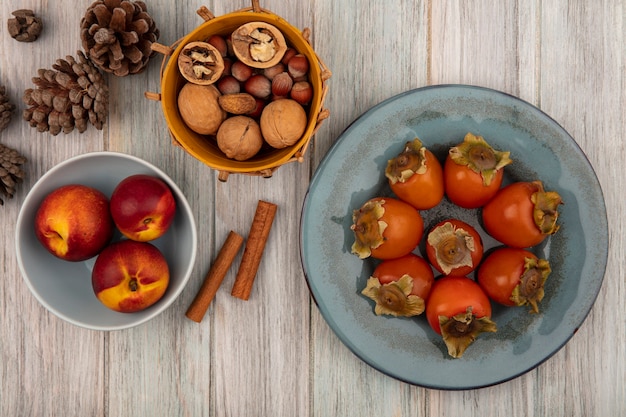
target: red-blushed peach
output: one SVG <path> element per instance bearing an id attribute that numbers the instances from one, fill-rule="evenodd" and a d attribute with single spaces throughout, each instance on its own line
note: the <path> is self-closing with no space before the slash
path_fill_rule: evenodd
<path id="1" fill-rule="evenodd" d="M 50 253 L 59 258 L 74 262 L 86 260 L 96 255 L 111 241 L 114 231 L 114 224 L 109 209 L 109 200 L 104 194 L 95 188 L 79 184 L 70 184 L 56 188 L 44 198 L 36 213 L 34 227 L 37 238 Z"/>
<path id="2" fill-rule="evenodd" d="M 107 307 L 118 312 L 129 313 L 143 310 L 157 302 L 164 294 L 169 284 L 170 274 L 166 259 L 158 248 L 150 243 L 130 240 L 122 240 L 108 245 L 99 255 L 92 270 L 92 287 L 97 298 Z"/>
<path id="3" fill-rule="evenodd" d="M 116 226 L 123 235 L 130 239 L 143 242 L 151 241 L 160 237 L 167 231 L 173 221 L 176 210 L 176 201 L 168 185 L 162 180 L 153 176 L 141 174 L 128 176 L 118 184 L 111 195 L 111 213 Z"/>

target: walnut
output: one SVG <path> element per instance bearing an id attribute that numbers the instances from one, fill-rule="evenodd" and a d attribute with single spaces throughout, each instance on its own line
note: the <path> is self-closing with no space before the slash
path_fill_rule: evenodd
<path id="1" fill-rule="evenodd" d="M 231 38 L 233 50 L 238 59 L 251 67 L 260 68 L 268 68 L 273 66 L 280 62 L 287 48 L 287 46 L 284 36 L 279 29 L 272 25 L 262 22 L 251 22 L 241 26 L 231 34 Z"/>
<path id="2" fill-rule="evenodd" d="M 208 43 L 202 42 L 189 42 L 180 53 L 178 59 L 178 66 L 181 73 L 188 81 L 197 84 L 207 85 L 216 82 L 222 74 L 224 69 L 224 63 L 222 55 L 215 47 Z"/>
<path id="3" fill-rule="evenodd" d="M 260 125 L 263 136 L 266 142 L 273 147 L 279 149 L 292 145 L 298 141 L 302 136 L 306 128 L 307 122 L 307 116 L 302 106 L 292 99 L 279 99 L 268 104 L 263 110 L 260 121 Z"/>
<path id="4" fill-rule="evenodd" d="M 227 116 L 227 114 L 219 105 L 218 99 L 221 94 L 215 86 L 211 85 L 202 85 L 190 83 L 186 83 L 178 94 L 178 108 L 181 116 L 188 127 L 197 133 L 204 135 L 215 135 L 218 129 Z"/>
<path id="5" fill-rule="evenodd" d="M 263 145 L 263 139 L 260 128 L 255 120 L 247 116 L 240 115 L 227 118 L 221 125 L 217 133 L 217 143 L 220 150 L 228 157 L 240 161 L 246 160 L 257 154 Z"/>

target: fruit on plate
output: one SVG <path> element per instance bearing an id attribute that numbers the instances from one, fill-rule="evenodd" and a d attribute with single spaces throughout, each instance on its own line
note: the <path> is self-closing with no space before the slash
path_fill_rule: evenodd
<path id="1" fill-rule="evenodd" d="M 489 298 L 475 281 L 465 276 L 446 276 L 436 280 L 431 290 L 426 307 L 426 316 L 429 324 L 434 331 L 441 335 L 449 353 L 454 358 L 459 358 L 482 332 L 497 332 L 497 325 L 491 319 L 492 310 Z"/>
<path id="2" fill-rule="evenodd" d="M 122 240 L 109 245 L 98 255 L 92 271 L 92 285 L 95 295 L 106 307 L 119 312 L 128 313 L 141 311 L 152 305 L 162 298 L 168 286 L 170 278 L 168 263 L 159 249 L 151 243 L 128 240 Z"/>
<path id="3" fill-rule="evenodd" d="M 440 222 L 431 229 L 427 236 L 426 247 L 427 256 L 434 268 L 444 275 L 466 275 L 474 271 L 482 259 L 483 253 L 483 246 L 481 238 L 479 234 L 474 227 L 458 219 L 448 219 Z"/>
<path id="4" fill-rule="evenodd" d="M 362 290 L 362 294 L 375 301 L 375 313 L 379 315 L 384 314 L 388 315 L 409 317 L 418 315 L 423 313 L 425 306 L 425 301 L 428 297 L 429 293 L 434 281 L 434 274 L 428 262 L 412 252 L 402 257 L 382 261 L 374 270 L 367 282 L 367 286 Z"/>
<path id="5" fill-rule="evenodd" d="M 489 254 L 483 261 L 477 273 L 477 281 L 491 300 L 506 306 L 519 306 L 530 305 L 530 313 L 539 313 L 539 304 L 544 297 L 544 285 L 551 271 L 549 261 L 545 259 L 540 259 L 533 253 L 522 248 L 500 247 Z"/>
<path id="6" fill-rule="evenodd" d="M 482 137 L 467 133 L 463 142 L 450 148 L 443 168 L 444 176 L 445 191 L 450 201 L 463 208 L 476 208 L 484 206 L 500 189 L 503 179 L 504 167 L 512 163 L 509 151 L 500 151 L 493 148 Z"/>
<path id="7" fill-rule="evenodd" d="M 391 259 L 403 256 L 413 251 L 418 245 L 423 234 L 424 222 L 419 212 L 413 206 L 398 199 L 387 197 L 376 197 L 367 201 L 358 209 L 353 211 L 352 218 L 353 222 L 351 229 L 354 233 L 354 242 L 352 246 L 352 253 L 363 259 L 371 257 L 378 259 Z"/>
<path id="8" fill-rule="evenodd" d="M 518 248 L 529 248 L 542 243 L 545 239 L 558 231 L 560 226 L 556 223 L 559 217 L 559 205 L 563 204 L 561 197 L 556 191 L 545 191 L 541 181 L 537 180 L 528 182 L 524 181 L 511 183 L 500 190 L 492 200 L 486 204 L 482 211 L 482 220 L 487 233 L 505 245 Z"/>
<path id="9" fill-rule="evenodd" d="M 154 176 L 143 174 L 137 174 L 124 178 L 114 190 L 111 196 L 111 214 L 116 226 L 122 234 L 128 238 L 136 241 L 145 242 L 159 238 L 167 231 L 174 219 L 176 208 L 176 201 L 168 185 L 162 180 Z"/>
<path id="10" fill-rule="evenodd" d="M 435 155 L 423 145 L 418 137 L 411 141 L 407 142 L 400 153 L 388 161 L 385 171 L 385 175 L 392 191 L 402 200 L 410 204 L 420 211 L 432 208 L 440 203 L 444 195 L 444 180 L 442 167 Z"/>
<path id="11" fill-rule="evenodd" d="M 61 259 L 77 262 L 91 258 L 99 253 L 111 240 L 114 232 L 114 224 L 109 211 L 109 200 L 104 194 L 95 188 L 79 184 L 69 184 L 57 188 L 45 197 L 38 209 L 35 216 L 35 231 L 37 239 L 52 254 Z"/>

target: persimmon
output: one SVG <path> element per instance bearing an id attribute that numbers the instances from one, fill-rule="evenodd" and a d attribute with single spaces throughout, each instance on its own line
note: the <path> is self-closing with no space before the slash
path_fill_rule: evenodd
<path id="1" fill-rule="evenodd" d="M 411 141 L 406 143 L 403 151 L 394 158 L 389 160 L 385 170 L 385 174 L 391 189 L 396 196 L 419 210 L 431 209 L 440 203 L 444 195 L 444 182 L 442 166 L 436 156 L 422 144 L 418 137 Z"/>
<path id="2" fill-rule="evenodd" d="M 482 207 L 495 196 L 502 184 L 504 172 L 503 168 L 512 162 L 509 151 L 499 151 L 490 146 L 483 137 L 467 133 L 463 142 L 450 148 L 448 155 L 444 164 L 444 176 L 445 192 L 450 201 L 461 207 L 470 209 Z"/>
<path id="3" fill-rule="evenodd" d="M 425 259 L 413 253 L 401 257 L 382 261 L 374 270 L 367 282 L 367 286 L 362 290 L 362 294 L 376 302 L 375 311 L 377 315 L 386 314 L 386 315 L 410 317 L 423 313 L 428 296 L 434 280 L 434 275 L 430 265 Z"/>
<path id="4" fill-rule="evenodd" d="M 442 336 L 447 347 L 449 355 L 455 358 L 461 357 L 465 351 L 474 341 L 478 335 L 484 332 L 497 332 L 497 326 L 491 319 L 492 310 L 489 298 L 475 281 L 465 276 L 447 276 L 436 280 L 432 288 L 426 307 L 426 316 L 429 324 L 434 331 Z"/>
<path id="5" fill-rule="evenodd" d="M 520 248 L 528 248 L 540 244 L 547 237 L 557 232 L 559 228 L 557 222 L 559 214 L 558 207 L 562 202 L 560 195 L 554 191 L 546 192 L 541 181 L 534 181 L 530 182 L 515 182 L 501 189 L 493 199 L 482 208 L 482 218 L 485 229 L 493 237 L 505 245 Z"/>
<path id="6" fill-rule="evenodd" d="M 353 211 L 353 223 L 350 229 L 354 232 L 355 240 L 351 251 L 362 259 L 371 256 L 378 259 L 389 259 L 401 257 L 413 251 L 419 243 L 423 234 L 423 220 L 419 212 L 409 204 L 391 197 L 376 197 L 367 201 L 358 209 Z"/>

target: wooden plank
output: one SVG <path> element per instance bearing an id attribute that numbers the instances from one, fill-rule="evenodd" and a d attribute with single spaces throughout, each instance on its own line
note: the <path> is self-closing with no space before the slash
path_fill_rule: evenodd
<path id="1" fill-rule="evenodd" d="M 170 308 L 157 318 L 135 329 L 110 333 L 106 339 L 107 355 L 105 363 L 107 371 L 107 415 L 116 416 L 143 415 L 164 416 L 210 415 L 211 407 L 210 395 L 212 373 L 211 358 L 212 344 L 211 321 L 208 317 L 200 324 L 188 320 L 184 314 L 200 286 L 216 250 L 213 212 L 215 175 L 205 165 L 188 154 L 179 146 L 175 146 L 166 124 L 160 102 L 148 100 L 144 96 L 145 91 L 160 93 L 160 71 L 163 55 L 156 53 L 143 73 L 120 78 L 109 76 L 112 103 L 108 134 L 108 149 L 135 155 L 153 164 L 170 176 L 186 196 L 195 218 L 198 237 L 198 251 L 195 265 L 188 285 Z M 171 45 L 203 21 L 196 13 L 202 2 L 173 3 L 168 1 L 147 2 L 149 12 L 159 27 L 160 33 L 159 43 Z"/>
<path id="2" fill-rule="evenodd" d="M 226 183 L 216 183 L 215 206 L 215 238 L 224 239 L 229 230 L 235 230 L 247 239 L 258 200 L 275 203 L 278 207 L 249 300 L 243 301 L 230 295 L 241 258 L 241 253 L 235 261 L 214 301 L 213 310 L 214 341 L 212 353 L 214 361 L 214 385 L 213 398 L 216 415 L 309 415 L 308 393 L 309 389 L 309 305 L 308 292 L 299 262 L 298 241 L 299 214 L 308 180 L 309 163 L 291 163 L 279 168 L 271 178 L 231 174 Z M 311 4 L 274 0 L 260 2 L 261 7 L 285 19 L 300 30 L 312 26 Z M 216 15 L 252 6 L 250 2 L 240 1 L 214 6 Z"/>
<path id="3" fill-rule="evenodd" d="M 28 191 L 44 173 L 58 163 L 72 156 L 101 149 L 103 145 L 103 133 L 91 128 L 81 135 L 76 132 L 55 137 L 37 131 L 20 119 L 23 108 L 22 95 L 25 89 L 34 87 L 31 78 L 36 76 L 39 68 L 51 68 L 57 59 L 76 54 L 76 47 L 79 43 L 78 23 L 82 12 L 76 7 L 57 7 L 45 1 L 21 1 L 9 0 L 0 3 L 2 26 L 0 33 L 0 84 L 6 86 L 11 100 L 17 107 L 9 127 L 0 134 L 0 142 L 18 151 L 29 159 L 23 167 L 26 172 L 25 181 L 19 186 L 14 199 L 6 201 L 1 210 L 2 234 L 0 238 L 2 281 L 0 294 L 0 415 L 65 415 L 69 412 L 97 416 L 104 415 L 104 334 L 76 327 L 61 320 L 43 308 L 29 291 L 20 274 L 15 256 L 15 225 L 20 206 Z M 28 7 L 44 20 L 44 29 L 40 37 L 33 43 L 20 43 L 10 37 L 5 27 L 12 11 Z M 64 22 L 75 22 L 74 30 L 68 30 Z M 84 391 L 78 387 L 90 387 Z"/>
<path id="4" fill-rule="evenodd" d="M 523 95 L 531 102 L 536 96 L 536 55 L 535 46 L 539 41 L 536 28 L 538 21 L 535 2 L 520 2 L 512 0 L 498 3 L 479 1 L 467 3 L 433 3 L 432 22 L 433 55 L 432 64 L 432 84 L 447 83 L 461 83 L 491 88 L 518 96 Z M 451 392 L 431 392 L 429 415 L 445 415 L 457 409 L 471 409 L 471 415 L 496 416 L 505 413 L 511 415 L 528 415 L 534 380 L 532 372 L 504 384 L 475 391 Z M 515 391 L 519 395 L 506 395 Z M 448 30 L 453 27 L 459 30 Z"/>
<path id="5" fill-rule="evenodd" d="M 351 1 L 318 3 L 318 13 L 326 18 L 317 20 L 315 47 L 334 74 L 329 83 L 332 92 L 327 99 L 331 116 L 317 134 L 314 164 L 317 165 L 340 134 L 351 122 L 371 107 L 396 94 L 425 85 L 427 81 L 428 43 L 427 31 L 428 25 L 427 2 L 394 2 L 374 1 L 367 4 Z M 343 345 L 322 318 L 317 307 L 311 308 L 312 332 L 312 399 L 314 416 L 382 416 L 427 415 L 426 390 L 415 388 L 387 377 L 362 362 Z"/>
<path id="6" fill-rule="evenodd" d="M 622 331 L 613 331 L 611 315 L 616 311 L 623 311 L 626 306 L 624 298 L 626 265 L 623 255 L 626 251 L 624 234 L 620 231 L 626 202 L 621 193 L 626 184 L 619 164 L 608 161 L 621 161 L 626 155 L 622 137 L 626 124 L 624 114 L 626 95 L 624 88 L 625 79 L 626 57 L 624 53 L 626 4 L 622 1 L 608 1 L 597 4 L 592 2 L 574 2 L 565 7 L 544 3 L 542 9 L 540 61 L 541 65 L 540 106 L 568 131 L 586 154 L 595 170 L 604 192 L 610 226 L 608 264 L 602 289 L 590 315 L 572 339 L 558 355 L 539 369 L 539 382 L 544 389 L 537 392 L 537 403 L 542 404 L 554 415 L 617 415 L 626 412 L 626 391 L 624 384 L 608 382 L 624 380 L 624 350 L 611 347 L 623 345 L 626 341 L 626 334 Z M 572 401 L 560 401 L 555 398 L 563 393 Z"/>
<path id="7" fill-rule="evenodd" d="M 526 29 L 535 25 L 536 16 L 532 12 L 532 6 L 519 5 L 517 1 L 509 0 L 496 3 L 486 1 L 464 2 L 433 2 L 432 11 L 432 45 L 431 80 L 432 84 L 457 83 L 475 85 L 496 89 L 518 95 L 520 79 L 533 74 L 533 68 L 525 68 L 522 72 L 520 62 L 525 62 L 524 67 L 532 66 L 536 33 Z M 525 11 L 520 15 L 520 9 Z"/>

